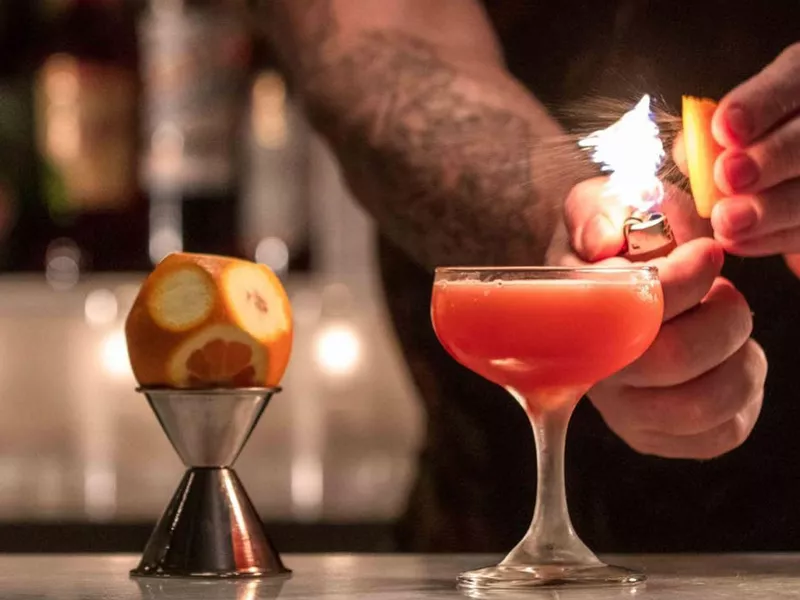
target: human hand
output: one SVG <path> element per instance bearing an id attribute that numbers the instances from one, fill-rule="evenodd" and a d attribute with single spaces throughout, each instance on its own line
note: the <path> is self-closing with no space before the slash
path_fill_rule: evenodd
<path id="1" fill-rule="evenodd" d="M 741 444 L 751 432 L 760 411 L 767 368 L 766 358 L 757 343 L 751 339 L 752 317 L 746 301 L 730 282 L 720 277 L 724 256 L 720 243 L 707 236 L 706 226 L 693 211 L 691 198 L 675 189 L 668 189 L 664 209 L 680 245 L 668 256 L 648 262 L 658 267 L 665 300 L 664 322 L 657 338 L 644 355 L 625 369 L 595 386 L 588 395 L 610 428 L 634 449 L 642 453 L 674 458 L 708 459 L 726 453 Z M 571 264 L 577 261 L 598 261 L 597 265 L 628 264 L 623 258 L 611 258 L 623 247 L 622 225 L 628 211 L 602 194 L 603 179 L 586 181 L 575 187 L 565 203 L 567 235 L 575 252 L 562 254 L 560 264 Z"/>
<path id="2" fill-rule="evenodd" d="M 724 150 L 715 163 L 715 178 L 717 186 L 726 196 L 712 211 L 711 220 L 715 237 L 727 252 L 742 256 L 758 256 L 800 253 L 800 42 L 786 49 L 778 58 L 759 73 L 733 90 L 721 100 L 712 123 L 713 135 Z"/>
<path id="3" fill-rule="evenodd" d="M 567 266 L 594 263 L 601 260 L 610 260 L 626 262 L 621 259 L 614 259 L 625 247 L 624 222 L 633 212 L 632 208 L 625 206 L 615 199 L 605 194 L 606 177 L 600 177 L 584 181 L 573 188 L 565 203 L 564 221 L 556 232 L 547 255 L 548 264 Z M 663 200 L 657 209 L 667 217 L 677 243 L 681 244 L 699 237 L 711 237 L 712 231 L 709 222 L 697 216 L 692 197 L 673 186 L 666 185 Z"/>

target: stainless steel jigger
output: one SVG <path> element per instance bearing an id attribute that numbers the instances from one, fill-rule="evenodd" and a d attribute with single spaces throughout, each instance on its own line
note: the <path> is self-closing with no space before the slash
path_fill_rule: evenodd
<path id="1" fill-rule="evenodd" d="M 188 470 L 148 541 L 139 566 L 131 571 L 132 576 L 163 577 L 196 577 L 229 578 L 286 576 L 291 573 L 282 563 L 278 553 L 268 538 L 262 522 L 232 466 L 246 443 L 271 397 L 280 388 L 255 388 L 188 390 L 160 388 L 141 388 L 167 436 Z"/>

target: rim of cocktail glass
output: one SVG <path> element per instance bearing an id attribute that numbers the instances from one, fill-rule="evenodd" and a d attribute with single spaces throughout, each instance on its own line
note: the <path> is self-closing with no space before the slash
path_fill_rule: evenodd
<path id="1" fill-rule="evenodd" d="M 652 276 L 658 276 L 658 267 L 651 265 L 642 265 L 640 266 L 612 267 L 582 266 L 572 267 L 546 266 L 458 266 L 436 267 L 434 271 L 435 275 L 457 274 L 464 273 L 539 273 L 552 275 L 557 274 L 616 275 L 633 274 L 648 274 Z"/>

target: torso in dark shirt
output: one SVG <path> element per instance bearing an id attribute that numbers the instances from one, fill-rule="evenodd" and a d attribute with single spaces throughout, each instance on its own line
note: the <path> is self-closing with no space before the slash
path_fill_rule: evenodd
<path id="1" fill-rule="evenodd" d="M 768 353 L 770 370 L 761 418 L 747 443 L 721 458 L 704 462 L 667 460 L 637 454 L 610 432 L 588 400 L 581 401 L 571 424 L 567 445 L 567 485 L 574 524 L 585 541 L 597 551 L 800 550 L 800 396 L 795 368 L 800 342 L 800 283 L 778 258 L 744 260 L 728 256 L 724 272 L 747 297 L 755 314 L 755 336 Z M 593 95 L 637 100 L 645 91 L 663 98 L 671 107 L 679 107 L 681 93 L 719 98 L 771 61 L 787 46 L 800 40 L 800 1 L 788 0 L 762 2 L 722 0 L 540 0 L 490 0 L 485 5 L 501 39 L 510 70 L 546 105 L 557 107 Z M 507 551 L 525 531 L 532 512 L 535 483 L 532 434 L 522 410 L 503 391 L 461 368 L 443 352 L 430 327 L 429 305 L 432 276 L 382 239 L 380 253 L 386 296 L 406 356 L 428 412 L 428 434 L 417 481 L 400 528 L 400 541 L 405 549 L 436 551 Z"/>

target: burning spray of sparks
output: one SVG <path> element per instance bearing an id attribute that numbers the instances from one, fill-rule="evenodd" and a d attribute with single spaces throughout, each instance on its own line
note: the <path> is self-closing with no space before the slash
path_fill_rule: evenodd
<path id="1" fill-rule="evenodd" d="M 592 133 L 577 143 L 582 148 L 591 149 L 592 160 L 601 165 L 602 170 L 610 174 L 605 194 L 616 196 L 636 211 L 653 212 L 663 200 L 664 190 L 663 185 L 657 174 L 665 156 L 664 149 L 659 130 L 650 109 L 651 100 L 649 95 L 645 95 L 634 107 L 608 128 Z"/>

